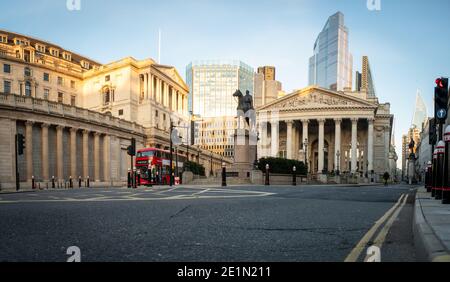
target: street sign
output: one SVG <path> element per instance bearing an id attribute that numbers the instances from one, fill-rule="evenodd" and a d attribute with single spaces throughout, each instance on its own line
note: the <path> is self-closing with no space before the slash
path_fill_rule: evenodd
<path id="1" fill-rule="evenodd" d="M 445 119 L 447 115 L 447 111 L 444 109 L 439 109 L 437 112 L 437 117 L 440 119 Z"/>

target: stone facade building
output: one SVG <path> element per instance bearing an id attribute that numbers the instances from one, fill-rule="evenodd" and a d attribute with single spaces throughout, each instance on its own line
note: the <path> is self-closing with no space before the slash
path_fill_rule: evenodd
<path id="1" fill-rule="evenodd" d="M 310 172 L 323 182 L 327 181 L 327 174 L 338 171 L 369 179 L 372 174 L 375 181 L 381 178 L 384 172 L 392 171 L 390 162 L 392 129 L 393 123 L 393 116 L 390 112 L 390 103 L 380 104 L 377 98 L 367 96 L 367 92 L 363 88 L 361 92 L 342 91 L 338 92 L 315 86 L 312 86 L 296 91 L 257 109 L 258 122 L 261 141 L 258 150 L 260 156 L 283 157 L 305 161 L 308 165 Z"/>
<path id="2" fill-rule="evenodd" d="M 126 151 L 132 137 L 137 139 L 137 148 L 150 147 L 168 149 L 170 141 L 169 137 L 170 121 L 179 128 L 180 134 L 185 141 L 189 132 L 185 129 L 188 125 L 188 88 L 174 67 L 157 64 L 151 59 L 139 61 L 130 57 L 104 65 L 48 42 L 15 33 L 0 30 L 0 134 L 2 142 L 0 144 L 0 189 L 15 187 L 15 159 L 14 154 L 16 133 L 23 133 L 26 139 L 26 149 L 24 155 L 19 157 L 18 163 L 20 179 L 24 186 L 30 186 L 32 177 L 46 185 L 54 176 L 57 183 L 80 177 L 84 180 L 88 178 L 96 185 L 122 185 L 126 180 L 127 170 L 131 165 Z M 177 151 L 204 165 L 207 172 L 219 170 L 223 162 L 228 160 L 202 149 L 180 145 Z"/>

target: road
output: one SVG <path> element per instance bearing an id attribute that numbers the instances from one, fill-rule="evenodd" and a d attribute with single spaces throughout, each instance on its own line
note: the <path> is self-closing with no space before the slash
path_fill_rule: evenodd
<path id="1" fill-rule="evenodd" d="M 0 261 L 50 261 L 62 262 L 67 260 L 66 249 L 75 245 L 81 250 L 81 261 L 231 261 L 235 262 L 258 261 L 362 261 L 366 259 L 367 248 L 374 244 L 381 247 L 381 261 L 416 261 L 411 228 L 413 203 L 415 190 L 405 185 L 391 186 L 340 187 L 326 186 L 269 186 L 229 187 L 225 189 L 202 187 L 179 188 L 161 187 L 134 190 L 124 189 L 88 189 L 8 194 L 0 194 Z"/>

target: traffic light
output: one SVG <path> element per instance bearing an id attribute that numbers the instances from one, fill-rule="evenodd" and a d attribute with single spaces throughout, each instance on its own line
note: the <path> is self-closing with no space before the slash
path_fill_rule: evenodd
<path id="1" fill-rule="evenodd" d="M 18 134 L 17 137 L 18 155 L 23 155 L 25 147 L 25 139 L 24 135 L 20 134 Z"/>
<path id="2" fill-rule="evenodd" d="M 435 117 L 439 124 L 444 124 L 447 118 L 448 114 L 448 98 L 449 100 L 448 78 L 438 78 L 437 80 L 436 78 L 435 97 Z"/>
<path id="3" fill-rule="evenodd" d="M 135 138 L 132 138 L 131 141 L 131 145 L 127 147 L 127 151 L 128 155 L 133 156 L 137 155 L 136 154 L 136 142 Z"/>

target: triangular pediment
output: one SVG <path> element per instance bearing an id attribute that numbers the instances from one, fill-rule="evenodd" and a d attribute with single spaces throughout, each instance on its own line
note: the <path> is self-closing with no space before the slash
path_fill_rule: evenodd
<path id="1" fill-rule="evenodd" d="M 371 103 L 361 98 L 358 98 L 351 95 L 345 94 L 342 92 L 337 92 L 315 86 L 311 86 L 294 92 L 274 101 L 259 108 L 256 110 L 291 110 L 314 109 L 359 108 L 376 109 L 377 105 Z"/>
<path id="2" fill-rule="evenodd" d="M 179 74 L 177 70 L 173 67 L 160 65 L 154 65 L 155 68 L 169 77 L 173 80 L 178 84 L 185 88 L 187 90 L 189 89 L 185 82 Z"/>

